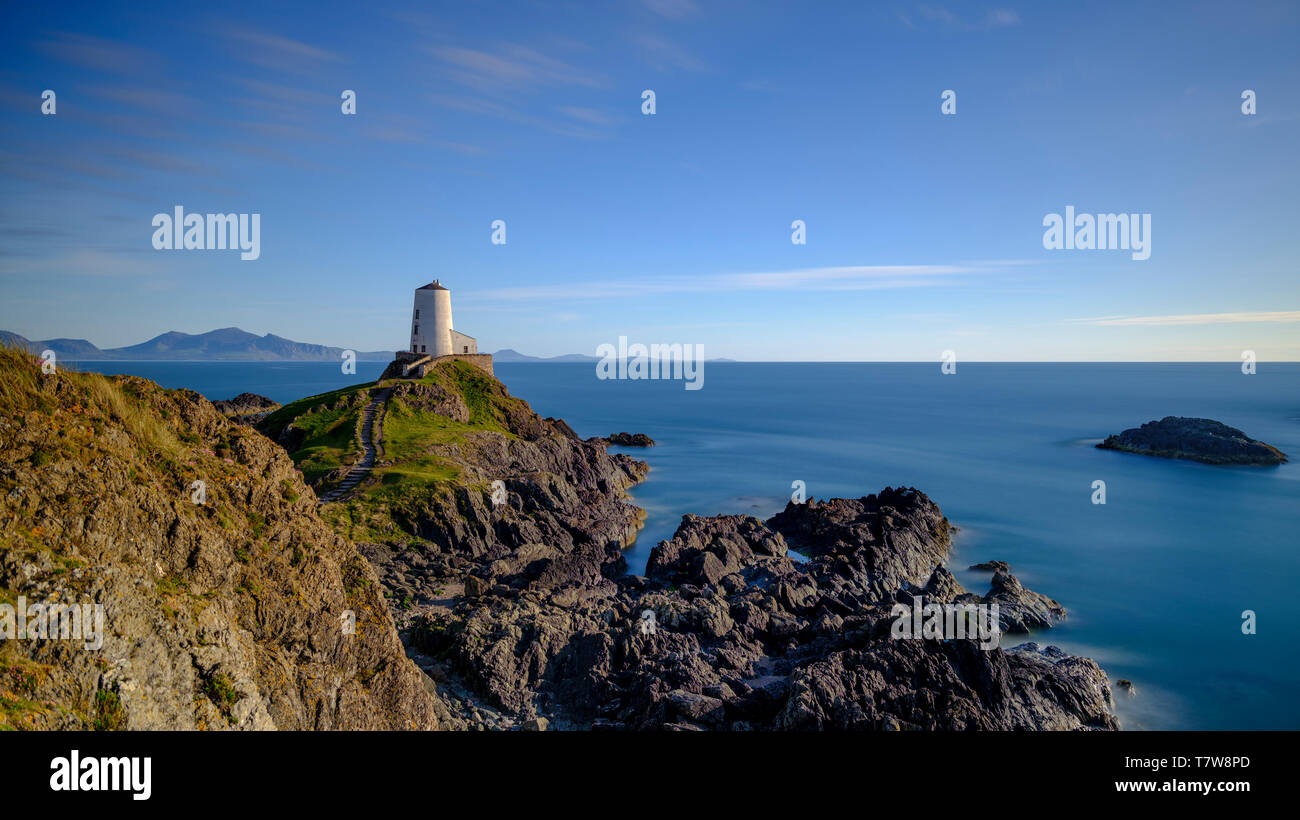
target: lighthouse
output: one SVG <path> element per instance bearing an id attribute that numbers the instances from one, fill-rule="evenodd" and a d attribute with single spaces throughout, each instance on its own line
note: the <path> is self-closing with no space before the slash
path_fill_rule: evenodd
<path id="1" fill-rule="evenodd" d="M 427 354 L 438 357 L 456 354 L 466 355 L 478 353 L 476 339 L 453 330 L 453 325 L 450 290 L 436 280 L 415 290 L 412 319 L 410 353 Z"/>
<path id="2" fill-rule="evenodd" d="M 450 359 L 463 360 L 491 375 L 493 371 L 491 354 L 478 354 L 476 339 L 455 330 L 453 326 L 450 290 L 437 279 L 418 288 L 414 292 L 409 344 L 406 350 L 398 351 L 395 359 L 384 372 L 380 379 L 397 378 L 421 378 L 441 360 Z"/>

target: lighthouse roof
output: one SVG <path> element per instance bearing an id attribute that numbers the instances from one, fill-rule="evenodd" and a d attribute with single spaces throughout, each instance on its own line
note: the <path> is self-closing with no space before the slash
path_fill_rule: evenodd
<path id="1" fill-rule="evenodd" d="M 449 290 L 441 285 L 438 280 L 434 280 L 434 281 L 419 288 L 416 290 Z"/>

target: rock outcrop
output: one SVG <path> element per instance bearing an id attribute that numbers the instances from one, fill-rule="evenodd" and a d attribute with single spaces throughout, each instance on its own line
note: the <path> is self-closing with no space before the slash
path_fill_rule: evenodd
<path id="1" fill-rule="evenodd" d="M 657 443 L 646 434 L 638 433 L 618 432 L 608 436 L 589 439 L 594 442 L 615 446 L 634 447 L 646 447 L 653 446 Z"/>
<path id="2" fill-rule="evenodd" d="M 491 705 L 525 720 L 544 714 L 556 727 L 643 730 L 1083 729 L 1116 728 L 1107 676 L 1093 661 L 1067 656 L 1056 649 L 983 650 L 973 640 L 892 640 L 893 607 L 919 596 L 931 603 L 987 600 L 1035 614 L 1042 603 L 1006 573 L 983 600 L 964 591 L 945 567 L 951 528 L 935 503 L 915 489 L 886 489 L 877 495 L 789 506 L 766 522 L 748 516 L 684 517 L 675 535 L 653 549 L 645 578 L 603 573 L 599 556 L 560 555 L 538 544 L 517 549 L 512 557 L 481 564 L 471 575 L 472 594 L 418 619 L 412 638 L 428 657 L 439 656 Z M 1017 627 L 1043 625 L 1024 614 L 1016 616 Z M 805 563 L 790 560 L 791 546 L 810 558 Z"/>
<path id="3" fill-rule="evenodd" d="M 407 659 L 374 570 L 358 551 L 317 517 L 315 498 L 282 449 L 247 427 L 232 423 L 196 392 L 164 390 L 140 378 L 40 372 L 38 364 L 12 351 L 2 351 L 0 395 L 0 603 L 14 607 L 53 602 L 102 607 L 102 647 L 89 650 L 83 641 L 31 639 L 0 640 L 0 727 L 31 729 L 430 729 L 460 725 L 431 682 Z"/>
<path id="4" fill-rule="evenodd" d="M 1100 448 L 1167 458 L 1192 460 L 1211 464 L 1272 466 L 1287 461 L 1287 455 L 1276 448 L 1251 438 L 1240 430 L 1210 419 L 1176 417 L 1170 416 L 1109 436 L 1096 447 Z"/>
<path id="5" fill-rule="evenodd" d="M 245 416 L 266 413 L 279 408 L 280 404 L 267 397 L 249 392 L 244 392 L 231 399 L 213 401 L 212 403 L 216 410 L 224 415 L 231 416 Z"/>

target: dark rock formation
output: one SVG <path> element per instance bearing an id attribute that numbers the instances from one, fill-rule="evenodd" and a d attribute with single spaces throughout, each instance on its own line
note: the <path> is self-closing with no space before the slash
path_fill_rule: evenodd
<path id="1" fill-rule="evenodd" d="M 279 408 L 280 404 L 267 397 L 245 391 L 232 399 L 212 401 L 213 406 L 223 415 L 240 418 L 259 418 L 264 415 Z"/>
<path id="2" fill-rule="evenodd" d="M 1169 416 L 1106 438 L 1096 447 L 1167 458 L 1187 459 L 1213 464 L 1228 464 L 1273 466 L 1287 461 L 1286 454 L 1267 444 L 1250 438 L 1242 431 L 1213 420 Z"/>
<path id="3" fill-rule="evenodd" d="M 1036 629 L 1048 628 L 1066 617 L 1066 611 L 1057 601 L 1025 588 L 1008 569 L 999 568 L 993 576 L 991 591 L 979 601 L 985 604 L 998 604 L 1002 631 L 1007 633 L 1026 632 Z"/>
<path id="4" fill-rule="evenodd" d="M 561 553 L 533 544 L 509 557 L 482 564 L 472 574 L 475 597 L 422 617 L 415 632 L 423 653 L 443 656 L 487 702 L 524 720 L 545 713 L 559 727 L 644 730 L 837 729 L 1051 729 L 1116 728 L 1106 676 L 1095 663 L 1054 651 L 982 649 L 972 640 L 891 640 L 892 606 L 919 594 L 932 601 L 989 600 L 1016 611 L 1037 612 L 1045 606 L 1007 574 L 984 600 L 966 593 L 941 563 L 948 556 L 950 527 L 935 503 L 915 489 L 886 489 L 877 495 L 794 506 L 765 522 L 746 516 L 684 517 L 674 537 L 655 546 L 645 577 L 610 577 L 595 554 Z M 811 557 L 797 565 L 787 555 L 787 544 Z"/>
<path id="5" fill-rule="evenodd" d="M 642 433 L 633 434 L 626 432 L 619 432 L 606 437 L 594 438 L 589 440 L 598 443 L 602 442 L 608 445 L 631 447 L 644 447 L 653 446 L 657 443 L 648 436 Z"/>

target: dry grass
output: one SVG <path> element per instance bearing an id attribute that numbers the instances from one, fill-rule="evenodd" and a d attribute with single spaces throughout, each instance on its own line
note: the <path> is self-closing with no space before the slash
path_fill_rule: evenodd
<path id="1" fill-rule="evenodd" d="M 91 404 L 122 425 L 132 436 L 135 441 L 147 445 L 150 449 L 166 452 L 173 452 L 180 446 L 172 427 L 163 421 L 148 402 L 132 400 L 125 396 L 121 387 L 110 378 L 97 374 L 76 374 L 90 394 Z"/>
<path id="2" fill-rule="evenodd" d="M 149 401 L 130 398 L 113 378 L 94 373 L 82 373 L 61 367 L 53 374 L 42 374 L 40 359 L 24 351 L 0 345 L 0 412 L 11 413 L 29 411 L 47 412 L 62 404 L 54 393 L 58 379 L 78 394 L 84 396 L 86 406 L 121 425 L 136 441 L 152 450 L 170 453 L 178 449 L 179 445 L 175 432 L 156 412 Z"/>

